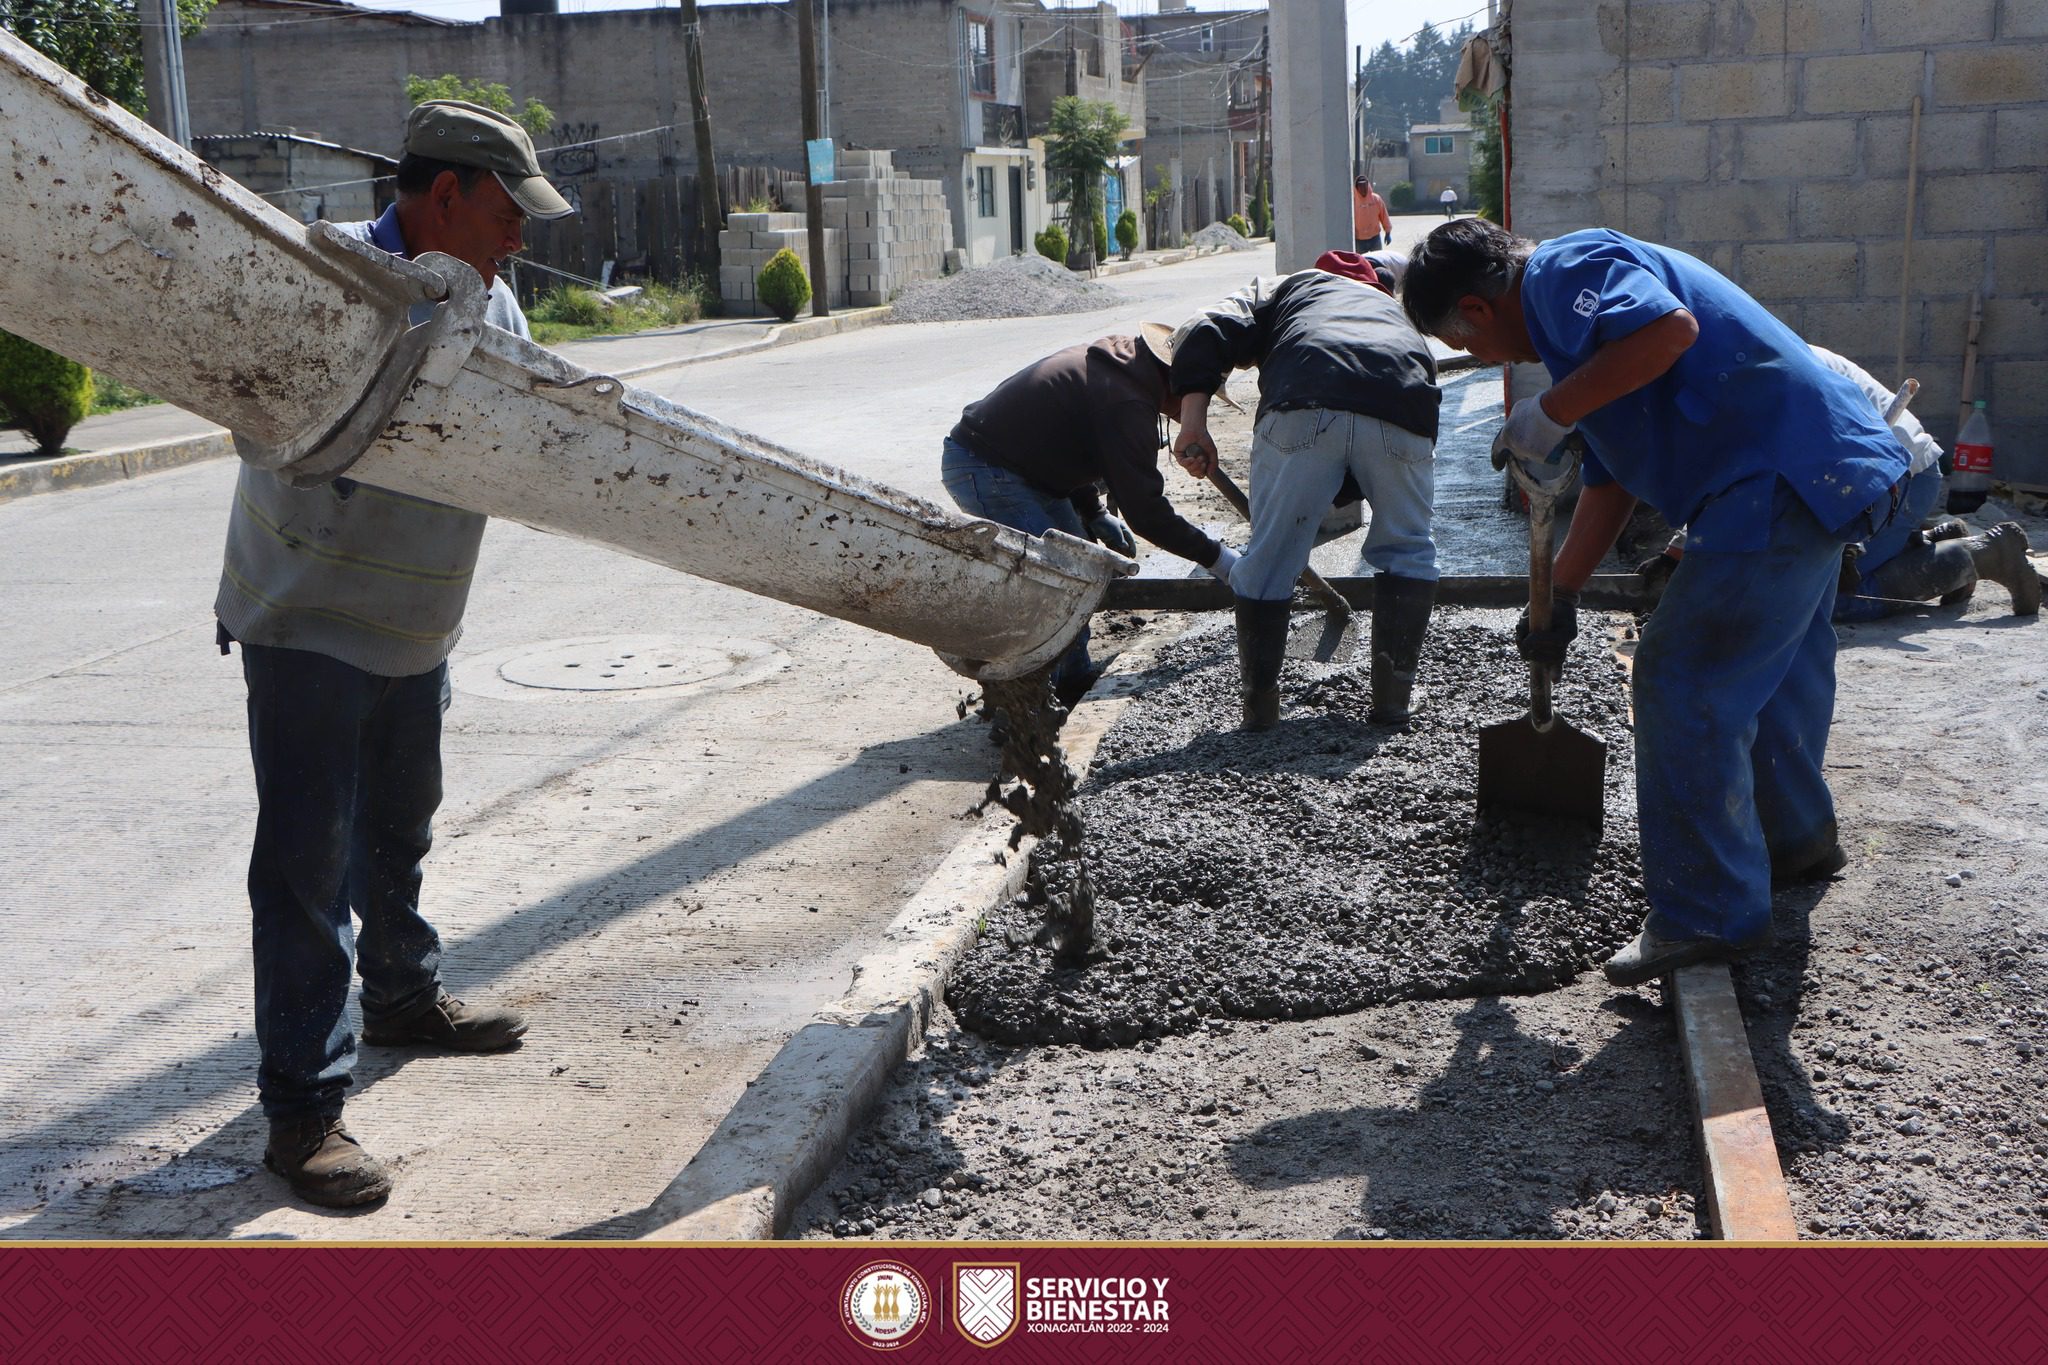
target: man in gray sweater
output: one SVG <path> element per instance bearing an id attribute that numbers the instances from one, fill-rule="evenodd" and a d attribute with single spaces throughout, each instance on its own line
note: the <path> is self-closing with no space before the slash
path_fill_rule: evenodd
<path id="1" fill-rule="evenodd" d="M 365 1042 L 485 1052 L 514 1046 L 527 1027 L 516 1012 L 464 1004 L 441 987 L 439 936 L 419 911 L 421 868 L 441 794 L 440 726 L 450 695 L 446 660 L 456 642 L 486 518 L 481 515 L 341 479 L 302 490 L 245 465 L 237 487 L 216 609 L 222 651 L 241 643 L 259 810 L 248 881 L 252 909 L 259 1097 L 271 1129 L 264 1161 L 309 1202 L 338 1208 L 381 1200 L 392 1190 L 392 1168 L 363 1150 L 341 1121 L 357 1049 L 345 1010 L 353 969 L 361 972 Z M 429 101 L 411 112 L 397 175 L 398 201 L 377 220 L 344 229 L 399 257 L 439 250 L 476 268 L 490 291 L 486 321 L 523 337 L 528 326 L 497 265 L 520 247 L 526 217 L 558 217 L 573 210 L 542 176 L 529 136 L 512 119 L 461 101 Z"/>

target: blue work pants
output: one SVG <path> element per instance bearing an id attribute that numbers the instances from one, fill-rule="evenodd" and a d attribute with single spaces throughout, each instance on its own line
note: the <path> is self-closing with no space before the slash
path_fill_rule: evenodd
<path id="1" fill-rule="evenodd" d="M 949 437 L 943 443 L 941 479 L 949 495 L 963 511 L 1037 537 L 1056 529 L 1086 541 L 1092 538 L 1070 499 L 1041 490 L 1016 473 L 987 460 Z M 1085 625 L 1056 665 L 1051 683 L 1057 689 L 1082 681 L 1094 671 L 1088 649 L 1090 633 Z"/>
<path id="2" fill-rule="evenodd" d="M 267 1117 L 277 1121 L 339 1111 L 356 1058 L 356 1041 L 345 1012 L 352 973 L 361 970 L 363 1011 L 368 1018 L 402 1018 L 430 1005 L 438 996 L 441 946 L 434 928 L 418 913 L 422 861 L 431 846 L 431 821 L 442 796 L 441 727 L 449 696 L 447 665 L 413 677 L 382 678 L 317 652 L 242 644 L 250 736 L 259 807 L 248 881 L 252 918 L 259 1098 Z M 362 924 L 359 937 L 352 930 L 351 909 Z"/>
<path id="3" fill-rule="evenodd" d="M 1871 582 L 1872 573 L 1899 555 L 1939 502 L 1944 482 L 1938 466 L 1932 466 L 1909 479 L 1904 491 L 1899 512 L 1890 525 L 1865 541 L 1858 567 L 1862 576 L 1857 595 L 1838 602 L 1834 615 L 1836 620 L 1847 622 L 1876 620 L 1904 609 L 1899 603 L 1886 601 Z"/>
<path id="4" fill-rule="evenodd" d="M 1834 703 L 1836 637 L 1830 620 L 1844 543 L 1884 530 L 1892 510 L 1888 498 L 1835 533 L 1823 528 L 1788 484 L 1778 481 L 1773 499 L 1768 543 L 1761 550 L 1740 552 L 1688 549 L 1642 633 L 1633 675 L 1641 858 L 1652 933 L 1670 939 L 1710 938 L 1746 946 L 1770 929 L 1772 857 L 1800 854 L 1832 840 L 1836 813 L 1822 769 Z"/>

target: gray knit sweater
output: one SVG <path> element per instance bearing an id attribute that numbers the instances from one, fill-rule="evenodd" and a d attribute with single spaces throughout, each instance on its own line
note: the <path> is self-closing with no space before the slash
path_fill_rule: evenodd
<path id="1" fill-rule="evenodd" d="M 483 515 L 339 478 L 318 487 L 297 490 L 270 473 L 246 465 L 241 469 L 228 532 L 224 570 L 214 610 L 230 635 L 243 642 L 320 652 L 378 676 L 403 677 L 431 671 L 447 658 L 457 641 L 486 519 Z M 493 282 L 486 322 L 522 337 L 530 335 L 526 321 L 503 277 Z M 371 223 L 338 225 L 354 236 L 371 241 Z"/>

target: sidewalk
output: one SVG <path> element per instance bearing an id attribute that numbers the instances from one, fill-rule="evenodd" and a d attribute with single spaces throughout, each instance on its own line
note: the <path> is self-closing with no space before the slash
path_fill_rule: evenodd
<path id="1" fill-rule="evenodd" d="M 156 404 L 87 418 L 71 430 L 64 455 L 39 459 L 24 432 L 0 429 L 0 502 L 57 490 L 103 484 L 234 454 L 227 430 L 170 404 Z M 720 318 L 680 327 L 566 343 L 550 348 L 580 366 L 623 379 L 637 379 L 680 366 L 837 334 L 881 322 L 890 311 L 884 307 L 842 311 L 826 318 L 804 318 L 786 324 L 775 318 Z"/>

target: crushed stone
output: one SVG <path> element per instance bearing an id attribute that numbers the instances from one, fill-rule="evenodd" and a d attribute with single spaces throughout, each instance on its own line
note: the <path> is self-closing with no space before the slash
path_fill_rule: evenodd
<path id="1" fill-rule="evenodd" d="M 896 299 L 890 318 L 891 323 L 935 322 L 1050 315 L 1094 311 L 1129 302 L 1129 296 L 1104 284 L 1087 279 L 1033 252 L 962 270 L 948 277 L 912 284 Z"/>
<path id="2" fill-rule="evenodd" d="M 1258 245 L 1225 222 L 1214 222 L 1194 233 L 1190 239 L 1190 244 L 1198 249 L 1239 251 L 1256 250 Z"/>
<path id="3" fill-rule="evenodd" d="M 1197 1029 L 1210 1019 L 1310 1019 L 1392 1001 L 1551 990 L 1598 962 L 1635 934 L 1642 912 L 1625 684 L 1596 617 L 1581 630 L 1556 695 L 1559 714 L 1608 743 L 1605 835 L 1537 816 L 1475 812 L 1477 728 L 1522 713 L 1528 676 L 1511 643 L 1512 611 L 1438 611 L 1424 653 L 1417 716 L 1408 730 L 1369 724 L 1369 656 L 1355 628 L 1339 642 L 1331 665 L 1291 659 L 1282 677 L 1283 723 L 1265 736 L 1241 732 L 1233 633 L 1220 623 L 1165 650 L 1153 671 L 1159 681 L 1131 705 L 1105 738 L 1072 808 L 1086 826 L 1100 962 L 1069 966 L 1043 943 L 1047 906 L 1030 888 L 999 913 L 953 977 L 947 996 L 962 1026 L 1001 1042 L 1120 1046 Z M 1314 640 L 1322 617 L 1299 614 L 1296 644 Z M 1069 856 L 1056 832 L 1035 856 L 1056 860 Z"/>

